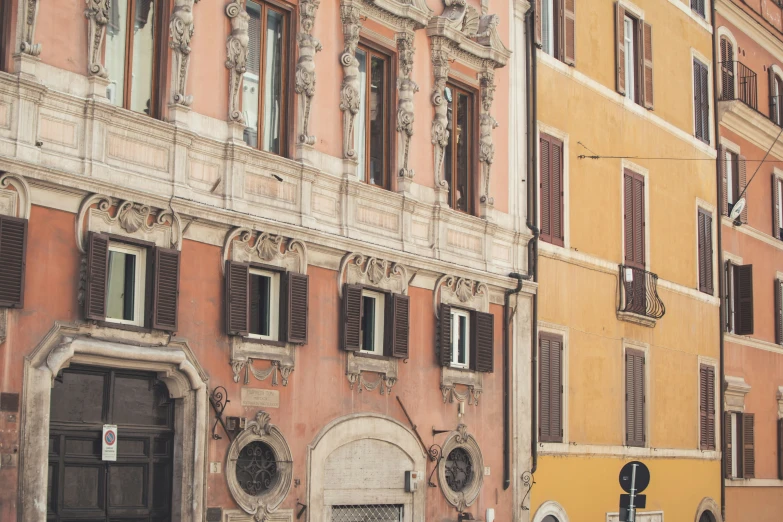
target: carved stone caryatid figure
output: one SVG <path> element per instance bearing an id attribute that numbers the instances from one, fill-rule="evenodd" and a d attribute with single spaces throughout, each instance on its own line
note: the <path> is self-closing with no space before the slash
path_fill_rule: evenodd
<path id="1" fill-rule="evenodd" d="M 87 0 L 87 7 L 85 11 L 85 15 L 88 20 L 88 75 L 103 78 L 108 78 L 108 74 L 102 63 L 103 42 L 108 21 L 110 0 Z"/>
<path id="2" fill-rule="evenodd" d="M 20 18 L 22 18 L 22 31 L 20 47 L 20 52 L 31 56 L 39 56 L 41 51 L 41 43 L 35 44 L 33 42 L 37 18 L 39 0 L 23 0 L 20 11 Z"/>
<path id="3" fill-rule="evenodd" d="M 170 39 L 169 46 L 172 50 L 173 58 L 172 72 L 173 76 L 173 103 L 185 106 L 190 106 L 192 102 L 192 96 L 186 96 L 185 92 L 189 63 L 189 56 L 191 51 L 190 43 L 194 33 L 193 12 L 194 3 L 199 0 L 176 0 L 170 22 Z"/>
<path id="4" fill-rule="evenodd" d="M 414 45 L 414 33 L 406 31 L 397 34 L 397 43 L 399 64 L 398 91 L 397 130 L 400 134 L 403 143 L 399 161 L 400 168 L 398 173 L 401 178 L 410 179 L 414 178 L 414 170 L 408 168 L 409 151 L 411 138 L 413 134 L 414 111 L 413 96 L 419 89 L 418 84 L 411 77 L 415 50 Z"/>
<path id="5" fill-rule="evenodd" d="M 226 15 L 230 18 L 231 32 L 227 40 L 227 54 L 226 67 L 230 70 L 229 75 L 229 119 L 236 122 L 245 123 L 240 108 L 240 95 L 243 76 L 246 71 L 247 64 L 249 37 L 248 33 L 249 17 L 239 0 L 226 5 Z"/>
<path id="6" fill-rule="evenodd" d="M 445 91 L 450 69 L 449 62 L 449 42 L 444 38 L 435 36 L 432 40 L 432 59 L 434 82 L 431 99 L 435 111 L 431 133 L 431 140 L 435 148 L 435 182 L 437 187 L 445 188 L 447 183 L 443 176 L 443 165 L 445 154 L 445 150 L 448 144 L 450 133 L 448 127 L 448 103 L 445 97 Z"/>
<path id="7" fill-rule="evenodd" d="M 360 105 L 360 93 L 359 62 L 355 55 L 359 41 L 361 22 L 360 16 L 361 12 L 360 7 L 351 0 L 341 0 L 341 18 L 343 26 L 344 44 L 344 50 L 340 57 L 340 62 L 343 67 L 344 75 L 340 93 L 340 109 L 343 113 L 343 157 L 347 159 L 356 160 L 357 156 L 355 137 L 355 121 Z"/>
<path id="8" fill-rule="evenodd" d="M 299 55 L 295 72 L 295 91 L 299 96 L 299 126 L 298 141 L 303 144 L 310 145 L 315 145 L 315 136 L 309 135 L 309 120 L 311 105 L 315 92 L 316 78 L 314 57 L 316 52 L 320 52 L 322 48 L 320 41 L 312 35 L 316 13 L 321 0 L 301 0 L 299 4 L 300 22 L 301 30 L 297 36 L 299 48 Z"/>
<path id="9" fill-rule="evenodd" d="M 492 138 L 492 130 L 498 127 L 498 123 L 490 113 L 495 91 L 494 72 L 491 62 L 485 71 L 480 74 L 481 96 L 481 104 L 482 110 L 480 115 L 479 136 L 479 161 L 482 166 L 483 188 L 481 196 L 481 201 L 489 205 L 493 205 L 494 201 L 489 195 L 491 165 L 494 159 L 494 144 Z"/>

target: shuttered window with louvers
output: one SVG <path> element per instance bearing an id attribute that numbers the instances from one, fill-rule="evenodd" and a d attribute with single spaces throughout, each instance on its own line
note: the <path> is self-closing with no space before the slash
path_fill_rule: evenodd
<path id="1" fill-rule="evenodd" d="M 225 287 L 226 291 L 225 301 L 226 309 L 225 319 L 226 323 L 227 335 L 247 335 L 249 332 L 249 323 L 250 305 L 249 298 L 250 286 L 249 264 L 230 261 L 226 261 L 226 269 L 225 271 L 226 283 Z"/>
<path id="2" fill-rule="evenodd" d="M 28 220 L 7 216 L 0 216 L 0 307 L 23 307 L 27 238 Z"/>
<path id="3" fill-rule="evenodd" d="M 697 215 L 698 241 L 699 290 L 712 296 L 714 291 L 713 276 L 713 256 L 712 233 L 712 215 L 706 210 L 699 208 Z"/>
<path id="4" fill-rule="evenodd" d="M 260 55 L 261 47 L 261 29 L 260 8 L 254 3 L 248 3 L 248 51 L 246 63 L 247 65 L 247 72 L 251 73 L 257 76 L 260 75 L 260 69 L 261 59 Z"/>
<path id="5" fill-rule="evenodd" d="M 775 335 L 776 343 L 783 345 L 783 281 L 776 279 L 774 283 L 774 307 Z"/>
<path id="6" fill-rule="evenodd" d="M 644 177 L 639 174 L 626 170 L 624 174 L 624 224 L 625 246 L 625 264 L 641 269 L 645 269 L 645 226 L 644 193 Z"/>
<path id="7" fill-rule="evenodd" d="M 709 143 L 710 133 L 709 117 L 710 103 L 708 80 L 708 66 L 694 58 L 693 62 L 694 98 L 694 114 L 695 136 L 705 143 Z"/>
<path id="8" fill-rule="evenodd" d="M 705 0 L 691 0 L 691 9 L 699 15 L 700 17 L 705 18 Z"/>
<path id="9" fill-rule="evenodd" d="M 777 449 L 778 471 L 778 478 L 783 481 L 783 419 L 779 419 L 777 422 Z"/>
<path id="10" fill-rule="evenodd" d="M 748 199 L 747 194 L 743 194 L 744 191 L 747 186 L 746 157 L 742 155 L 737 155 L 737 167 L 738 189 L 737 196 L 735 196 L 735 203 L 739 198 L 739 194 L 742 194 L 746 204 L 745 205 L 740 215 L 740 222 L 747 224 L 748 222 Z"/>
<path id="11" fill-rule="evenodd" d="M 285 311 L 283 315 L 286 327 L 283 331 L 285 332 L 287 342 L 297 344 L 307 344 L 308 340 L 308 322 L 309 276 L 293 272 L 288 272 L 285 278 L 286 282 L 285 287 L 286 304 Z"/>
<path id="12" fill-rule="evenodd" d="M 409 312 L 410 304 L 409 297 L 402 294 L 395 293 L 386 295 L 385 340 L 384 354 L 388 356 L 406 359 L 409 357 Z"/>
<path id="13" fill-rule="evenodd" d="M 452 326 L 452 322 L 451 305 L 441 303 L 439 307 L 438 336 L 437 335 L 438 347 L 438 355 L 440 365 L 446 367 L 450 366 L 452 354 L 452 342 L 451 338 Z"/>
<path id="14" fill-rule="evenodd" d="M 783 239 L 783 201 L 781 197 L 783 191 L 781 189 L 781 183 L 783 183 L 780 178 L 773 174 L 772 179 L 772 230 L 771 235 L 777 239 Z"/>
<path id="15" fill-rule="evenodd" d="M 155 252 L 153 294 L 152 328 L 173 332 L 177 331 L 177 316 L 179 288 L 180 254 L 179 250 L 156 247 Z"/>
<path id="16" fill-rule="evenodd" d="M 753 295 L 753 284 L 752 265 L 733 265 L 734 275 L 734 333 L 741 335 L 748 335 L 753 334 L 754 330 Z"/>
<path id="17" fill-rule="evenodd" d="M 640 22 L 642 29 L 642 53 L 641 76 L 643 80 L 642 84 L 643 88 L 643 104 L 645 108 L 653 110 L 654 106 L 653 62 L 653 53 L 652 30 L 651 25 L 645 22 Z"/>
<path id="18" fill-rule="evenodd" d="M 714 367 L 706 365 L 700 365 L 700 448 L 703 450 L 715 450 L 715 372 Z"/>
<path id="19" fill-rule="evenodd" d="M 85 296 L 85 318 L 103 321 L 106 317 L 106 295 L 108 276 L 109 250 L 109 239 L 107 235 L 91 232 L 88 241 L 88 259 L 87 280 Z"/>
<path id="20" fill-rule="evenodd" d="M 721 95 L 720 99 L 725 100 L 732 100 L 735 98 L 734 93 L 734 62 L 733 45 L 725 36 L 720 39 L 721 67 Z"/>
<path id="21" fill-rule="evenodd" d="M 624 95 L 626 91 L 625 79 L 626 75 L 625 68 L 625 35 L 624 31 L 625 17 L 625 10 L 618 1 L 615 5 L 615 36 L 616 58 L 616 68 L 617 72 L 616 81 L 616 88 L 619 93 Z"/>
<path id="22" fill-rule="evenodd" d="M 564 185 L 563 180 L 564 158 L 563 141 L 543 133 L 540 136 L 540 194 L 541 206 L 540 213 L 541 225 L 540 238 L 544 241 L 560 246 L 564 246 Z"/>
<path id="23" fill-rule="evenodd" d="M 561 32 L 563 35 L 563 55 L 562 60 L 569 65 L 575 65 L 575 43 L 576 35 L 575 0 L 562 0 L 564 6 L 563 27 Z"/>
<path id="24" fill-rule="evenodd" d="M 732 462 L 733 458 L 732 454 L 733 450 L 732 437 L 732 414 L 728 412 L 724 413 L 723 426 L 723 456 L 724 478 L 732 478 L 733 470 Z"/>
<path id="25" fill-rule="evenodd" d="M 542 442 L 562 442 L 563 438 L 562 421 L 563 414 L 562 409 L 562 365 L 563 343 L 562 337 L 546 333 L 541 333 L 539 339 L 539 370 L 540 374 L 539 383 L 539 437 Z"/>
<path id="26" fill-rule="evenodd" d="M 345 284 L 343 288 L 342 327 L 342 345 L 344 350 L 349 351 L 359 351 L 361 348 L 361 333 L 362 305 L 363 301 L 362 296 L 362 285 L 357 285 Z"/>
<path id="27" fill-rule="evenodd" d="M 742 462 L 743 478 L 755 478 L 755 437 L 754 414 L 750 413 L 744 413 L 741 415 L 742 421 Z"/>
<path id="28" fill-rule="evenodd" d="M 471 315 L 472 322 L 471 326 L 472 344 L 470 352 L 471 360 L 471 369 L 481 372 L 493 372 L 494 368 L 494 317 L 492 314 L 475 311 Z"/>
<path id="29" fill-rule="evenodd" d="M 644 374 L 645 358 L 644 352 L 628 348 L 626 352 L 626 377 L 625 381 L 626 393 L 626 445 L 631 446 L 645 446 L 645 378 Z"/>

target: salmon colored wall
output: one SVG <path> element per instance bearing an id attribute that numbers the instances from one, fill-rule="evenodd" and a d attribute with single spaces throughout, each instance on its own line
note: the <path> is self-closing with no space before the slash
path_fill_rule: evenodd
<path id="1" fill-rule="evenodd" d="M 39 6 L 35 36 L 35 42 L 43 45 L 40 56 L 41 62 L 78 74 L 86 76 L 88 72 L 87 57 L 88 22 L 84 12 L 86 3 L 82 0 L 64 0 L 55 4 L 45 3 Z"/>
<path id="2" fill-rule="evenodd" d="M 220 120 L 228 120 L 228 90 L 229 72 L 225 65 L 227 53 L 226 43 L 230 30 L 229 20 L 225 13 L 226 1 L 200 2 L 194 5 L 195 29 L 191 44 L 191 58 L 186 89 L 186 93 L 193 96 L 192 111 Z M 291 59 L 290 67 L 294 66 L 295 60 Z M 288 96 L 293 96 L 293 89 L 291 88 Z"/>
<path id="3" fill-rule="evenodd" d="M 783 511 L 783 498 L 779 487 L 726 487 L 726 521 L 769 521 L 779 520 L 780 515 Z"/>

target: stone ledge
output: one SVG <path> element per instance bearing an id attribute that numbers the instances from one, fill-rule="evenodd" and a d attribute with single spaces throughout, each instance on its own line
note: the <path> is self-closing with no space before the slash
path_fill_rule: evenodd
<path id="1" fill-rule="evenodd" d="M 652 328 L 654 328 L 657 322 L 657 319 L 652 318 L 629 312 L 617 311 L 617 320 L 628 322 L 642 326 Z"/>

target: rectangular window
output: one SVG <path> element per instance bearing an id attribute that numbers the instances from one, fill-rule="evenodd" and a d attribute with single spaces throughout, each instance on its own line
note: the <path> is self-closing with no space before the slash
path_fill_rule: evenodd
<path id="1" fill-rule="evenodd" d="M 772 180 L 773 214 L 772 219 L 772 236 L 783 241 L 783 180 L 775 175 L 773 173 Z"/>
<path id="2" fill-rule="evenodd" d="M 163 63 L 161 48 L 163 44 L 162 9 L 164 3 L 159 0 L 118 0 L 110 2 L 106 36 L 105 61 L 110 83 L 107 89 L 107 96 L 114 105 L 156 117 L 160 114 L 158 91 L 162 74 Z"/>
<path id="3" fill-rule="evenodd" d="M 461 368 L 468 368 L 470 359 L 470 316 L 468 312 L 456 309 L 451 309 L 452 330 L 451 337 L 452 341 L 451 354 L 451 366 Z"/>
<path id="4" fill-rule="evenodd" d="M 715 437 L 715 367 L 706 365 L 700 365 L 700 448 L 703 450 L 716 450 Z"/>
<path id="5" fill-rule="evenodd" d="M 724 456 L 725 472 L 725 478 L 755 478 L 755 415 L 751 413 L 726 412 L 724 419 L 724 430 L 730 435 L 726 437 Z"/>
<path id="6" fill-rule="evenodd" d="M 704 209 L 699 208 L 697 214 L 698 242 L 698 269 L 699 291 L 712 295 L 714 290 L 713 287 L 713 251 L 712 228 L 712 214 Z"/>
<path id="7" fill-rule="evenodd" d="M 110 243 L 109 248 L 109 257 L 106 304 L 106 321 L 140 326 L 144 326 L 146 248 L 126 244 Z"/>
<path id="8" fill-rule="evenodd" d="M 721 214 L 729 216 L 734 206 L 741 199 L 745 199 L 745 204 L 738 218 L 742 223 L 747 223 L 748 211 L 747 198 L 743 192 L 747 184 L 746 161 L 745 157 L 729 150 L 723 144 L 719 148 L 718 156 L 721 160 L 719 163 L 720 175 L 722 182 L 723 195 L 721 205 L 722 207 Z"/>
<path id="9" fill-rule="evenodd" d="M 635 37 L 636 35 L 634 19 L 626 15 L 624 19 L 624 26 L 625 62 L 624 66 L 625 74 L 625 94 L 627 98 L 636 101 L 636 79 L 635 75 L 636 71 L 636 60 Z"/>
<path id="10" fill-rule="evenodd" d="M 643 351 L 627 348 L 626 352 L 625 375 L 625 391 L 626 399 L 625 403 L 626 431 L 626 445 L 643 447 L 645 442 L 645 355 Z"/>
<path id="11" fill-rule="evenodd" d="M 705 9 L 706 0 L 691 0 L 691 9 L 702 18 L 706 18 Z"/>
<path id="12" fill-rule="evenodd" d="M 780 345 L 783 345 L 783 281 L 776 279 L 774 289 L 775 293 L 774 298 L 774 302 L 775 310 L 774 308 L 775 330 L 775 342 Z"/>
<path id="13" fill-rule="evenodd" d="M 541 227 L 540 237 L 543 241 L 560 246 L 564 246 L 564 186 L 563 179 L 564 161 L 563 142 L 557 138 L 541 133 L 540 138 L 540 218 Z"/>
<path id="14" fill-rule="evenodd" d="M 731 310 L 732 314 L 731 323 L 733 326 L 733 333 L 740 335 L 752 335 L 754 331 L 753 292 L 753 288 L 752 265 L 737 265 L 729 264 L 731 271 L 732 287 L 733 297 Z"/>
<path id="15" fill-rule="evenodd" d="M 731 413 L 730 416 L 731 451 L 729 453 L 731 463 L 730 466 L 730 478 L 734 478 L 741 477 L 741 471 L 739 468 L 739 462 L 738 455 L 740 455 L 739 449 L 739 439 L 740 441 L 739 427 L 741 423 L 741 414 L 737 413 Z"/>
<path id="16" fill-rule="evenodd" d="M 474 94 L 449 83 L 445 90 L 448 111 L 447 116 L 448 120 L 449 140 L 444 153 L 444 175 L 449 187 L 449 204 L 451 208 L 468 213 L 473 213 L 474 158 L 473 160 L 474 127 L 476 118 L 475 109 Z"/>
<path id="17" fill-rule="evenodd" d="M 645 248 L 645 235 L 646 231 L 645 216 L 645 183 L 644 176 L 626 169 L 624 173 L 624 230 L 625 264 L 640 269 L 644 270 L 646 257 Z"/>
<path id="18" fill-rule="evenodd" d="M 389 96 L 392 91 L 390 84 L 390 56 L 362 44 L 356 51 L 356 57 L 359 63 L 360 93 L 359 113 L 356 118 L 356 132 L 357 150 L 359 154 L 358 179 L 367 183 L 388 188 L 388 182 L 390 138 L 389 126 L 391 101 Z"/>
<path id="19" fill-rule="evenodd" d="M 775 73 L 773 67 L 768 67 L 770 95 L 770 118 L 777 126 L 783 126 L 783 103 L 781 103 L 783 99 L 783 79 Z"/>
<path id="20" fill-rule="evenodd" d="M 562 399 L 563 395 L 562 374 L 563 337 L 547 333 L 540 333 L 539 340 L 539 438 L 542 442 L 563 442 L 562 418 Z"/>
<path id="21" fill-rule="evenodd" d="M 569 65 L 575 65 L 575 29 L 576 21 L 574 0 L 541 0 L 540 16 L 536 20 L 536 42 L 544 52 Z"/>
<path id="22" fill-rule="evenodd" d="M 0 268 L 0 307 L 7 307 L 22 308 L 24 303 L 24 290 L 28 220 L 10 216 L 0 215 Z"/>
<path id="23" fill-rule="evenodd" d="M 710 138 L 709 112 L 710 108 L 709 85 L 709 69 L 707 65 L 694 58 L 693 63 L 694 99 L 694 114 L 695 136 L 705 143 L 709 143 Z"/>
<path id="24" fill-rule="evenodd" d="M 734 203 L 736 203 L 739 198 L 741 191 L 739 187 L 739 182 L 738 155 L 730 151 L 726 151 L 726 166 L 728 179 L 727 190 L 727 198 L 729 205 L 729 213 Z"/>
<path id="25" fill-rule="evenodd" d="M 251 337 L 276 341 L 278 337 L 280 292 L 280 274 L 276 272 L 254 269 L 250 269 L 250 318 L 249 333 Z"/>
<path id="26" fill-rule="evenodd" d="M 617 91 L 635 102 L 649 109 L 653 109 L 653 57 L 652 26 L 626 10 L 618 1 L 615 5 L 616 27 L 616 58 L 617 74 L 616 79 Z"/>
<path id="27" fill-rule="evenodd" d="M 361 336 L 361 352 L 383 355 L 384 328 L 384 314 L 385 296 L 381 293 L 363 290 L 362 295 Z"/>
<path id="28" fill-rule="evenodd" d="M 545 53 L 558 57 L 558 51 L 555 47 L 555 43 L 557 39 L 555 35 L 556 25 L 554 22 L 556 15 L 555 7 L 559 3 L 558 0 L 542 0 L 541 7 L 541 22 L 542 36 L 542 48 Z"/>
<path id="29" fill-rule="evenodd" d="M 246 10 L 249 16 L 248 27 L 249 42 L 248 46 L 247 69 L 243 77 L 242 94 L 242 109 L 245 122 L 244 140 L 250 146 L 280 155 L 286 154 L 285 143 L 287 115 L 285 80 L 287 73 L 287 59 L 289 31 L 289 13 L 261 0 L 249 0 L 246 5 Z"/>

